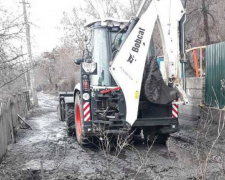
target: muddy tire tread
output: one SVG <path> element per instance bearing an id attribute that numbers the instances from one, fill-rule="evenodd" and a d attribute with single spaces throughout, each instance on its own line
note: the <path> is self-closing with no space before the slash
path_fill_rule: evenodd
<path id="1" fill-rule="evenodd" d="M 89 138 L 83 136 L 83 134 L 81 134 L 80 139 L 79 141 L 78 138 L 77 132 L 75 127 L 75 133 L 76 131 L 75 135 L 76 133 L 77 140 L 80 145 L 85 147 L 90 145 L 90 143 Z M 75 99 L 75 103 L 74 103 L 76 107 L 77 102 L 80 106 L 81 101 L 80 103 L 80 93 L 78 93 L 80 92 L 76 93 Z M 76 112 L 75 113 L 76 115 Z"/>
<path id="2" fill-rule="evenodd" d="M 69 136 L 71 136 L 76 133 L 73 132 L 75 132 L 75 128 L 74 113 L 74 104 L 66 104 L 65 111 L 65 118 L 67 125 L 67 131 Z"/>

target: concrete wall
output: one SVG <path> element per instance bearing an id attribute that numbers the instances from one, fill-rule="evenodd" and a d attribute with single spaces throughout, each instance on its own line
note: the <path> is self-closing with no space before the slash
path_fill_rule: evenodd
<path id="1" fill-rule="evenodd" d="M 27 114 L 30 108 L 30 102 L 29 93 L 27 92 L 23 92 L 25 93 L 18 94 L 14 96 L 7 101 L 7 103 L 0 103 L 0 162 L 7 150 L 7 146 L 11 143 L 12 143 L 12 137 L 14 134 L 14 129 L 15 129 L 19 126 L 18 115 L 18 114 L 23 117 L 25 117 Z"/>
<path id="2" fill-rule="evenodd" d="M 201 110 L 200 109 L 200 104 L 202 103 L 203 95 L 204 78 L 187 78 L 186 85 L 186 91 L 189 101 L 190 104 L 185 106 L 181 105 L 179 108 L 179 119 L 180 125 L 188 125 L 193 126 L 197 124 L 197 121 L 200 115 Z"/>

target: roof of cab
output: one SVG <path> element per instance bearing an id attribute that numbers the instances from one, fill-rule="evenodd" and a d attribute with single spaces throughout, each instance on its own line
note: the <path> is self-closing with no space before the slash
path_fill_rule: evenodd
<path id="1" fill-rule="evenodd" d="M 99 23 L 99 25 L 103 26 L 107 26 L 110 22 L 111 23 L 115 26 L 119 26 L 123 24 L 126 24 L 130 21 L 126 20 L 125 20 L 109 19 L 111 18 L 107 19 L 100 20 L 98 19 L 87 23 L 86 22 L 85 27 L 90 27 L 97 23 Z"/>

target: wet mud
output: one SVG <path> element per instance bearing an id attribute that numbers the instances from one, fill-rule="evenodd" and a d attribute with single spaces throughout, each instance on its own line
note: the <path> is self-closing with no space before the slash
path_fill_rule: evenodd
<path id="1" fill-rule="evenodd" d="M 93 180 L 110 179 L 119 179 L 123 180 L 127 179 L 144 180 L 179 180 L 204 179 L 203 167 L 205 166 L 204 158 L 204 148 L 196 150 L 195 145 L 181 140 L 181 139 L 171 137 L 168 141 L 166 146 L 157 144 L 147 146 L 140 139 L 129 145 L 116 155 L 113 151 L 109 153 L 98 147 L 94 146 L 83 148 L 76 142 L 75 137 L 68 137 L 66 130 L 66 123 L 58 120 L 57 111 L 57 97 L 43 93 L 39 93 L 39 103 L 40 107 L 35 109 L 28 120 L 34 130 L 20 129 L 17 133 L 17 143 L 10 145 L 7 153 L 0 165 L 0 180 L 50 180 L 60 180 L 69 179 L 84 180 L 89 179 Z M 219 162 L 213 158 L 209 158 L 206 174 L 206 179 L 224 179 L 225 171 L 224 172 L 225 164 L 221 158 Z"/>

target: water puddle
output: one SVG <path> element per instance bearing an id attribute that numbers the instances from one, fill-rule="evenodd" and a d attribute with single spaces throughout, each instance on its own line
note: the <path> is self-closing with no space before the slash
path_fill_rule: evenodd
<path id="1" fill-rule="evenodd" d="M 30 160 L 32 161 L 27 162 L 22 170 L 41 170 L 41 162 L 40 159 L 36 159 L 34 160 Z M 54 170 L 56 166 L 55 161 L 51 160 L 44 160 L 42 163 L 43 165 L 43 169 L 48 171 L 53 170 Z"/>

